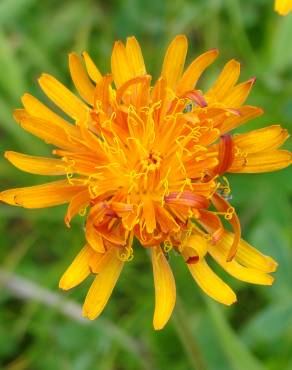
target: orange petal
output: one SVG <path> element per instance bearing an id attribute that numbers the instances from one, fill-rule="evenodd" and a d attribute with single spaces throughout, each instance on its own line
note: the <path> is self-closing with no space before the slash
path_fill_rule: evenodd
<path id="1" fill-rule="evenodd" d="M 224 174 L 228 169 L 231 165 L 234 159 L 234 145 L 232 136 L 227 134 L 220 137 L 218 154 L 218 158 L 219 162 L 218 166 L 214 169 L 214 173 L 220 175 Z"/>
<path id="2" fill-rule="evenodd" d="M 240 64 L 236 60 L 232 59 L 225 65 L 222 71 L 210 90 L 208 91 L 206 95 L 214 98 L 219 101 L 223 100 L 226 95 L 229 91 L 236 83 L 239 77 L 240 73 Z"/>
<path id="3" fill-rule="evenodd" d="M 162 68 L 161 77 L 165 78 L 166 82 L 169 87 L 174 88 L 177 82 L 180 77 L 183 70 L 186 56 L 187 50 L 188 45 L 186 37 L 183 35 L 177 35 L 174 39 L 170 44 L 166 52 Z"/>
<path id="4" fill-rule="evenodd" d="M 218 127 L 220 130 L 222 134 L 223 134 L 232 130 L 236 128 L 246 122 L 263 114 L 263 110 L 260 108 L 252 106 L 243 106 L 238 108 L 238 111 L 239 115 L 235 115 L 227 112 L 226 113 L 229 117 L 223 120 L 223 121 Z"/>
<path id="5" fill-rule="evenodd" d="M 73 130 L 68 130 L 68 132 L 66 127 L 62 127 L 54 123 L 38 117 L 22 116 L 19 115 L 19 111 L 17 110 L 15 118 L 20 124 L 23 129 L 38 137 L 48 143 L 64 149 L 76 151 L 76 150 L 80 144 L 80 137 L 79 133 L 76 128 L 72 126 Z"/>
<path id="6" fill-rule="evenodd" d="M 0 200 L 11 205 L 21 206 L 25 208 L 42 208 L 49 207 L 66 203 L 70 201 L 74 195 L 86 188 L 82 185 L 70 185 L 67 180 L 62 180 L 44 184 L 28 187 L 12 189 L 4 191 L 0 193 Z"/>
<path id="7" fill-rule="evenodd" d="M 114 45 L 111 58 L 111 68 L 115 84 L 117 88 L 133 77 L 131 71 L 127 56 L 126 50 L 122 42 L 121 41 L 117 41 Z"/>
<path id="8" fill-rule="evenodd" d="M 215 245 L 222 237 L 224 233 L 224 228 L 222 223 L 220 219 L 217 215 L 210 211 L 204 210 L 200 210 L 200 215 L 198 219 L 197 220 L 204 228 L 207 232 L 211 234 L 212 240 L 212 241 Z"/>
<path id="9" fill-rule="evenodd" d="M 26 110 L 29 114 L 31 116 L 40 118 L 50 122 L 55 125 L 62 127 L 66 131 L 74 133 L 76 130 L 76 128 L 65 120 L 55 113 L 50 109 L 33 96 L 27 93 L 22 96 L 21 100 Z"/>
<path id="10" fill-rule="evenodd" d="M 144 60 L 139 43 L 138 42 L 135 37 L 132 36 L 127 38 L 126 49 L 127 58 L 129 62 L 131 70 L 132 70 L 132 76 L 135 77 L 143 75 L 147 72 L 145 67 Z"/>
<path id="11" fill-rule="evenodd" d="M 209 248 L 208 252 L 224 270 L 234 277 L 242 281 L 248 282 L 253 284 L 266 285 L 271 285 L 273 282 L 273 277 L 265 273 L 253 268 L 248 268 L 241 265 L 234 260 L 227 262 L 226 259 L 226 255 L 219 249 L 217 245 Z"/>
<path id="12" fill-rule="evenodd" d="M 78 285 L 85 280 L 90 273 L 89 265 L 89 261 L 94 252 L 87 244 L 79 253 L 75 258 L 71 264 L 67 269 L 61 278 L 59 283 L 59 287 L 64 290 L 68 290 Z"/>
<path id="13" fill-rule="evenodd" d="M 37 157 L 11 151 L 6 151 L 4 155 L 5 158 L 16 167 L 23 171 L 28 172 L 33 174 L 48 175 L 62 175 L 66 174 L 65 169 L 66 165 L 63 160 L 43 157 Z"/>
<path id="14" fill-rule="evenodd" d="M 266 127 L 256 130 L 251 131 L 247 133 L 242 134 L 238 134 L 233 137 L 234 144 L 244 151 L 248 153 L 255 153 L 257 152 L 274 150 L 281 146 L 285 142 L 289 136 L 288 130 L 282 128 L 280 125 L 271 125 L 273 126 Z"/>
<path id="15" fill-rule="evenodd" d="M 94 93 L 95 89 L 88 76 L 84 69 L 84 68 L 79 57 L 76 53 L 72 53 L 70 54 L 69 55 L 69 66 L 72 79 L 77 90 L 80 95 L 85 101 L 91 105 L 93 105 L 94 99 Z"/>
<path id="16" fill-rule="evenodd" d="M 87 222 L 86 227 L 86 239 L 90 246 L 96 251 L 100 253 L 103 253 L 105 250 L 103 240 L 101 235 L 95 228 L 93 223 L 91 222 Z"/>
<path id="17" fill-rule="evenodd" d="M 233 242 L 228 253 L 227 260 L 227 261 L 231 261 L 234 257 L 236 254 L 241 235 L 241 229 L 240 222 L 236 213 L 227 200 L 215 193 L 212 198 L 212 201 L 216 209 L 220 212 L 227 213 L 225 217 L 232 227 L 234 231 L 234 237 Z"/>
<path id="18" fill-rule="evenodd" d="M 78 98 L 68 89 L 65 86 L 52 76 L 47 74 L 43 74 L 38 80 L 41 87 L 45 94 L 61 109 L 68 115 L 76 120 L 81 120 L 87 117 L 88 112 L 89 108 Z"/>
<path id="19" fill-rule="evenodd" d="M 70 202 L 64 219 L 67 226 L 68 227 L 70 227 L 70 223 L 73 217 L 76 215 L 88 205 L 90 200 L 88 189 L 85 190 L 80 192 L 73 196 Z"/>
<path id="20" fill-rule="evenodd" d="M 178 96 L 182 96 L 186 92 L 194 89 L 200 77 L 206 68 L 211 64 L 212 64 L 217 57 L 219 53 L 217 49 L 212 49 L 201 55 L 194 60 L 188 67 L 179 81 L 177 85 L 176 92 Z"/>
<path id="21" fill-rule="evenodd" d="M 154 279 L 155 291 L 155 308 L 153 321 L 153 325 L 155 330 L 160 330 L 165 326 L 171 315 L 174 307 L 176 298 L 176 294 L 175 281 L 170 267 L 160 247 L 160 246 L 150 248 L 152 251 L 152 262 Z"/>
<path id="22" fill-rule="evenodd" d="M 268 273 L 276 271 L 277 267 L 277 263 L 271 257 L 264 255 L 245 241 L 241 239 L 238 246 L 238 250 L 235 258 L 240 264 L 250 268 L 256 269 L 262 272 Z M 233 241 L 234 237 L 232 233 L 225 231 L 220 241 L 216 247 L 222 249 L 224 254 L 227 254 Z"/>
<path id="23" fill-rule="evenodd" d="M 154 204 L 152 200 L 149 196 L 145 196 L 143 199 L 143 211 L 142 213 L 144 220 L 147 232 L 150 233 L 151 233 L 155 230 L 156 226 L 156 220 Z"/>
<path id="24" fill-rule="evenodd" d="M 178 232 L 180 229 L 180 227 L 176 222 L 169 212 L 163 207 L 158 204 L 155 204 L 155 211 L 157 222 L 157 224 L 158 222 L 163 233 L 168 233 L 171 231 Z"/>
<path id="25" fill-rule="evenodd" d="M 208 246 L 209 246 L 207 239 L 201 236 L 202 235 L 193 234 L 184 242 L 183 249 L 183 255 L 187 261 L 188 261 L 190 257 L 194 256 L 198 256 L 199 260 L 203 259 L 206 254 L 208 250 Z"/>
<path id="26" fill-rule="evenodd" d="M 187 264 L 188 267 L 193 277 L 202 290 L 208 295 L 215 300 L 226 305 L 230 305 L 236 302 L 236 296 L 232 289 L 216 275 L 208 265 L 204 259 L 194 264 Z"/>
<path id="27" fill-rule="evenodd" d="M 95 319 L 103 310 L 111 295 L 115 285 L 119 277 L 124 263 L 117 258 L 116 249 L 112 248 L 106 253 L 110 255 L 108 261 L 103 267 L 103 268 L 96 277 L 91 286 L 86 297 L 83 307 L 83 316 L 88 318 L 91 320 Z"/>
<path id="28" fill-rule="evenodd" d="M 108 265 L 108 263 L 110 263 L 112 256 L 110 253 L 104 252 L 106 253 L 95 253 L 94 257 L 93 255 L 89 262 L 89 265 L 91 272 L 96 274 L 101 272 L 106 265 Z M 118 251 L 119 250 L 115 251 L 118 252 Z"/>
<path id="29" fill-rule="evenodd" d="M 83 56 L 87 71 L 88 74 L 91 79 L 96 83 L 100 80 L 102 76 L 100 72 L 95 64 L 87 52 L 83 52 L 82 55 Z"/>
<path id="30" fill-rule="evenodd" d="M 254 173 L 271 172 L 279 170 L 288 167 L 292 162 L 292 156 L 291 152 L 284 150 L 276 150 L 272 151 L 255 153 L 248 154 L 247 157 L 241 156 L 235 157 L 234 162 L 227 172 L 238 173 Z"/>
<path id="31" fill-rule="evenodd" d="M 232 88 L 222 101 L 222 103 L 229 107 L 236 108 L 240 107 L 245 101 L 246 100 L 255 81 L 255 78 L 253 78 Z"/>

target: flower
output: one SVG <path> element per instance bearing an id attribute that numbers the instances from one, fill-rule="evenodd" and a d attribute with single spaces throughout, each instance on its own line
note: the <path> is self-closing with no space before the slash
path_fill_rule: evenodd
<path id="1" fill-rule="evenodd" d="M 232 135 L 228 132 L 249 120 L 262 114 L 261 108 L 243 105 L 256 79 L 237 84 L 241 66 L 235 59 L 228 62 L 211 88 L 206 92 L 199 91 L 197 83 L 205 69 L 218 57 L 218 51 L 213 49 L 199 56 L 184 70 L 187 47 L 187 38 L 180 34 L 170 43 L 165 56 L 160 77 L 152 86 L 152 77 L 147 73 L 139 44 L 134 37 L 129 37 L 125 45 L 119 41 L 114 44 L 111 59 L 111 74 L 102 75 L 87 53 L 83 53 L 84 65 L 76 53 L 69 54 L 69 65 L 72 78 L 81 100 L 52 76 L 45 74 L 39 78 L 39 84 L 50 100 L 68 116 L 67 121 L 27 93 L 22 98 L 24 109 L 15 110 L 15 118 L 22 128 L 56 147 L 53 151 L 56 158 L 35 157 L 10 151 L 4 155 L 14 165 L 23 171 L 42 175 L 63 176 L 63 179 L 40 185 L 3 191 L 0 196 L 8 204 L 31 208 L 48 207 L 68 203 L 65 222 L 68 227 L 72 218 L 77 214 L 86 215 L 86 243 L 60 280 L 60 287 L 66 290 L 78 285 L 91 274 L 96 275 L 84 302 L 83 314 L 90 319 L 96 318 L 104 308 L 126 262 L 132 260 L 134 255 L 133 240 L 138 240 L 143 247 L 151 252 L 155 289 L 155 309 L 153 322 L 155 330 L 163 328 L 172 313 L 176 296 L 175 282 L 167 257 L 172 248 L 184 260 L 194 279 L 204 292 L 217 301 L 229 305 L 236 301 L 236 293 L 207 265 L 206 256 L 210 256 L 227 272 L 238 279 L 254 284 L 271 285 L 274 279 L 268 274 L 276 270 L 277 264 L 272 258 L 265 256 L 241 239 L 240 223 L 234 208 L 229 202 L 230 187 L 225 173 L 253 173 L 279 170 L 291 164 L 291 152 L 278 149 L 288 137 L 288 132 L 277 124 L 244 134 Z M 229 231 L 223 225 L 224 218 L 231 225 Z"/>
<path id="2" fill-rule="evenodd" d="M 292 0 L 275 0 L 275 11 L 279 13 L 281 15 L 286 15 L 290 12 L 292 11 Z"/>

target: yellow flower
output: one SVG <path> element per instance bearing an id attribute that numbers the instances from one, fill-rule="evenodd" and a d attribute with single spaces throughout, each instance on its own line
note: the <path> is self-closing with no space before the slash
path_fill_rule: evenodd
<path id="1" fill-rule="evenodd" d="M 9 151 L 4 156 L 19 169 L 35 174 L 65 176 L 60 180 L 41 185 L 2 191 L 1 200 L 9 204 L 30 208 L 48 207 L 68 203 L 65 222 L 68 227 L 73 216 L 86 214 L 86 244 L 61 278 L 60 287 L 66 290 L 78 285 L 90 274 L 96 275 L 84 303 L 83 314 L 90 319 L 96 318 L 105 307 L 125 263 L 134 258 L 133 239 L 151 251 L 155 288 L 155 308 L 153 324 L 155 329 L 162 329 L 172 313 L 176 295 L 175 282 L 167 257 L 172 249 L 183 258 L 193 277 L 201 288 L 212 298 L 228 306 L 237 300 L 233 290 L 215 274 L 205 259 L 208 254 L 227 272 L 238 279 L 255 284 L 271 285 L 274 279 L 268 274 L 275 271 L 277 264 L 272 258 L 263 255 L 241 239 L 240 224 L 234 209 L 228 201 L 230 189 L 225 173 L 250 173 L 275 171 L 291 165 L 291 152 L 278 149 L 288 137 L 287 131 L 276 125 L 233 136 L 227 132 L 263 113 L 260 108 L 244 104 L 255 79 L 237 84 L 241 66 L 235 59 L 228 62 L 211 88 L 206 92 L 199 91 L 197 83 L 204 71 L 217 57 L 218 51 L 213 49 L 199 56 L 184 70 L 187 47 L 187 38 L 180 34 L 172 41 L 167 50 L 159 79 L 152 85 L 152 77 L 147 73 L 139 44 L 134 37 L 127 38 L 126 45 L 119 41 L 114 44 L 111 59 L 111 74 L 102 75 L 87 53 L 83 53 L 84 66 L 78 55 L 70 54 L 69 65 L 72 78 L 81 100 L 51 75 L 42 75 L 39 80 L 41 88 L 51 101 L 67 115 L 68 119 L 62 118 L 31 95 L 25 94 L 22 98 L 24 109 L 15 110 L 15 118 L 22 128 L 56 147 L 53 151 L 56 158 L 36 157 Z M 233 231 L 225 230 L 221 219 L 226 219 Z"/>
<path id="2" fill-rule="evenodd" d="M 292 11 L 292 0 L 275 0 L 275 11 L 279 13 L 281 15 L 286 15 L 290 12 Z"/>

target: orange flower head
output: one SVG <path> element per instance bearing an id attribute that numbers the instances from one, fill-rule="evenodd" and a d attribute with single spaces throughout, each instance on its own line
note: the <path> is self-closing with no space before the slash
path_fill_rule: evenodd
<path id="1" fill-rule="evenodd" d="M 65 223 L 69 228 L 71 219 L 77 214 L 86 215 L 86 244 L 60 280 L 60 287 L 66 290 L 76 286 L 91 274 L 96 275 L 84 303 L 83 314 L 91 320 L 101 313 L 108 300 L 125 263 L 132 260 L 134 255 L 134 239 L 151 252 L 155 289 L 154 329 L 161 329 L 169 319 L 175 303 L 175 283 L 167 256 L 174 249 L 184 260 L 193 277 L 205 293 L 223 304 L 230 305 L 236 301 L 236 294 L 210 268 L 205 257 L 209 255 L 232 276 L 250 283 L 270 285 L 274 279 L 268 273 L 275 271 L 277 264 L 272 258 L 263 255 L 241 239 L 240 224 L 234 208 L 229 202 L 230 187 L 225 173 L 253 173 L 279 170 L 291 164 L 291 152 L 278 149 L 288 137 L 287 131 L 276 125 L 234 136 L 228 132 L 263 112 L 258 107 L 243 105 L 256 79 L 237 84 L 241 66 L 235 59 L 228 62 L 211 88 L 204 93 L 196 85 L 204 71 L 217 57 L 218 51 L 213 49 L 199 56 L 184 70 L 184 64 L 187 51 L 187 38 L 179 34 L 167 49 L 159 79 L 153 83 L 151 75 L 147 73 L 139 44 L 134 37 L 128 38 L 125 46 L 120 40 L 114 44 L 111 59 L 111 74 L 102 75 L 87 53 L 83 53 L 83 62 L 76 53 L 69 54 L 69 66 L 73 82 L 81 98 L 79 98 L 51 75 L 42 75 L 39 80 L 40 86 L 49 99 L 69 117 L 66 121 L 31 95 L 25 94 L 22 99 L 24 109 L 15 110 L 15 118 L 22 128 L 53 145 L 55 158 L 36 157 L 9 151 L 5 153 L 6 158 L 21 170 L 36 174 L 62 176 L 62 180 L 31 187 L 8 190 L 1 193 L 1 200 L 9 204 L 30 208 L 48 207 L 68 203 Z M 224 227 L 222 220 L 230 224 L 230 231 Z"/>

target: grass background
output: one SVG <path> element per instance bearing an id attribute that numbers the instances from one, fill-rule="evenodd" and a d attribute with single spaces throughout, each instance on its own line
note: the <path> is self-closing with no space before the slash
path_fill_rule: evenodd
<path id="1" fill-rule="evenodd" d="M 271 174 L 230 176 L 234 204 L 241 218 L 244 237 L 262 251 L 273 256 L 280 264 L 273 287 L 257 287 L 226 278 L 237 292 L 240 301 L 231 308 L 225 308 L 203 296 L 182 263 L 175 257 L 171 258 L 180 298 L 173 318 L 162 332 L 153 332 L 152 317 L 154 300 L 152 270 L 146 254 L 142 249 L 136 251 L 134 260 L 126 266 L 110 301 L 101 318 L 91 323 L 79 319 L 79 308 L 88 286 L 88 282 L 69 293 L 58 292 L 58 279 L 84 241 L 82 217 L 74 222 L 70 231 L 63 224 L 64 207 L 41 210 L 27 210 L 0 205 L 0 367 L 7 370 L 53 370 L 169 369 L 228 370 L 292 369 L 292 248 L 291 171 L 287 170 Z M 257 82 L 249 99 L 250 103 L 264 107 L 265 116 L 247 124 L 244 129 L 261 127 L 266 124 L 281 123 L 291 131 L 292 115 L 292 16 L 281 17 L 273 12 L 273 1 L 265 0 L 185 0 L 167 1 L 149 0 L 73 1 L 0 0 L 0 151 L 14 150 L 32 154 L 48 154 L 51 149 L 40 141 L 19 129 L 12 119 L 12 110 L 20 105 L 20 97 L 26 90 L 44 99 L 35 80 L 44 71 L 53 74 L 72 88 L 67 66 L 67 54 L 71 51 L 88 50 L 104 73 L 109 71 L 110 53 L 114 41 L 134 34 L 141 42 L 149 72 L 158 75 L 166 45 L 175 34 L 184 33 L 189 37 L 190 46 L 189 59 L 210 48 L 220 48 L 221 55 L 215 66 L 211 67 L 203 83 L 208 84 L 228 59 L 235 57 L 242 62 L 242 79 L 257 76 Z M 44 178 L 22 173 L 0 159 L 0 189 L 40 183 Z"/>

